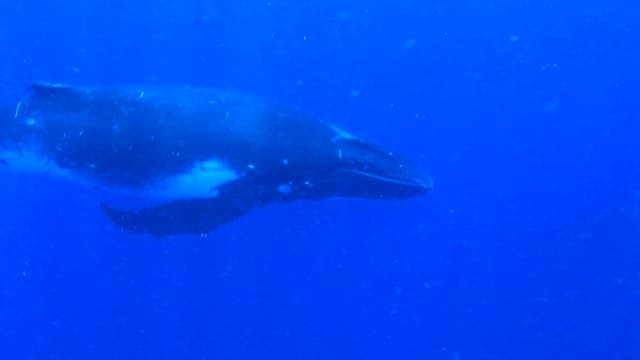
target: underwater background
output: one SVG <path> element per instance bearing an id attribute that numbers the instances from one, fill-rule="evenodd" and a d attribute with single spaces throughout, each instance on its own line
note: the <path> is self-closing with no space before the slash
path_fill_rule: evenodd
<path id="1" fill-rule="evenodd" d="M 87 85 L 195 85 L 228 88 L 259 94 L 290 104 L 396 150 L 419 162 L 434 177 L 435 190 L 426 197 L 403 201 L 331 200 L 268 206 L 213 231 L 208 238 L 186 236 L 161 239 L 124 232 L 107 221 L 91 193 L 62 182 L 3 173 L 0 186 L 0 359 L 640 359 L 640 43 L 639 6 L 631 1 L 472 0 L 450 1 L 299 1 L 287 0 L 47 1 L 25 0 L 0 3 L 0 104 L 14 105 L 32 80 Z"/>

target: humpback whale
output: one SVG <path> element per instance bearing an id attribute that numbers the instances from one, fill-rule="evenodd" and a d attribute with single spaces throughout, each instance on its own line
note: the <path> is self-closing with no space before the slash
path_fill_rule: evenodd
<path id="1" fill-rule="evenodd" d="M 257 96 L 213 88 L 175 87 L 86 87 L 41 83 L 31 85 L 12 111 L 4 110 L 0 115 L 0 169 L 62 177 L 105 192 L 129 194 L 149 200 L 145 206 L 130 208 L 101 200 L 101 208 L 112 222 L 127 230 L 155 235 L 202 234 L 243 215 L 254 208 L 272 203 L 335 197 L 354 197 L 380 199 L 398 199 L 418 196 L 432 189 L 432 180 L 419 166 L 402 156 L 382 148 L 331 124 L 306 114 L 297 109 L 280 105 Z"/>

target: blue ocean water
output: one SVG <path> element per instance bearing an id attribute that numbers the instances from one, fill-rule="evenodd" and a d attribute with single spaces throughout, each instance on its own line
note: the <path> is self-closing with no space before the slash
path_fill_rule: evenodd
<path id="1" fill-rule="evenodd" d="M 14 104 L 31 81 L 40 80 L 86 85 L 179 84 L 223 87 L 264 95 L 299 107 L 405 153 L 430 171 L 436 186 L 429 196 L 403 201 L 332 200 L 268 206 L 214 231 L 208 238 L 187 236 L 161 240 L 123 232 L 105 220 L 92 196 L 62 182 L 12 175 L 0 177 L 0 357 L 6 359 L 640 359 L 640 70 L 638 6 L 623 1 L 428 1 L 402 0 L 391 3 L 359 0 L 300 2 L 290 0 L 82 1 L 51 2 L 28 0 L 0 3 L 0 103 Z"/>

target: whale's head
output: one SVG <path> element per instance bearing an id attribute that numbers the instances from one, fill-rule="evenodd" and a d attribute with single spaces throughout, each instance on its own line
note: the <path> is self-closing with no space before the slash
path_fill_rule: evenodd
<path id="1" fill-rule="evenodd" d="M 430 176 L 415 163 L 400 155 L 359 139 L 345 139 L 338 142 L 337 147 L 338 167 L 335 174 L 336 180 L 344 185 L 337 187 L 345 192 L 345 196 L 387 199 L 412 197 L 429 192 L 433 186 L 433 182 Z"/>
<path id="2" fill-rule="evenodd" d="M 328 193 L 332 196 L 345 197 L 354 197 L 380 199 L 396 199 L 412 197 L 428 193 L 433 188 L 433 182 L 430 176 L 417 164 L 401 155 L 383 148 L 339 130 L 338 136 L 333 139 L 332 155 L 334 159 L 332 169 L 326 173 L 319 185 L 325 189 L 324 194 Z"/>

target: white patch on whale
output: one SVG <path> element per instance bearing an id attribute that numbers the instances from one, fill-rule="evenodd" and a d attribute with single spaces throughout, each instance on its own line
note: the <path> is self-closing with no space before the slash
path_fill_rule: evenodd
<path id="1" fill-rule="evenodd" d="M 217 196 L 216 188 L 222 184 L 236 180 L 238 176 L 235 172 L 222 163 L 211 160 L 196 164 L 190 172 L 162 180 L 148 190 L 148 194 L 154 197 L 171 199 L 212 197 L 213 198 Z"/>
<path id="2" fill-rule="evenodd" d="M 204 161 L 193 166 L 192 170 L 183 174 L 158 180 L 152 185 L 140 188 L 124 187 L 104 187 L 100 189 L 101 202 L 105 203 L 122 210 L 134 211 L 142 208 L 156 206 L 170 201 L 193 198 L 206 198 L 215 199 L 219 194 L 219 186 L 238 178 L 237 174 L 222 163 L 215 161 Z"/>
<path id="3" fill-rule="evenodd" d="M 238 178 L 236 173 L 222 163 L 213 160 L 196 163 L 189 172 L 175 176 L 161 179 L 152 185 L 138 188 L 123 186 L 115 186 L 111 187 L 105 184 L 90 181 L 89 178 L 69 169 L 62 168 L 53 161 L 32 150 L 1 150 L 0 155 L 0 171 L 62 179 L 89 188 L 98 187 L 103 195 L 115 196 L 120 195 L 144 198 L 161 201 L 168 201 L 186 198 L 201 198 L 206 197 L 215 198 L 218 194 L 217 187 Z M 89 164 L 88 168 L 95 169 L 95 164 Z"/>
<path id="4" fill-rule="evenodd" d="M 60 167 L 52 161 L 38 154 L 37 152 L 28 150 L 21 151 L 9 150 L 2 150 L 0 153 L 0 157 L 3 165 L 0 166 L 0 171 L 7 171 L 12 173 L 34 175 L 38 176 L 39 175 L 70 180 L 76 180 L 72 173 L 68 170 Z"/>

